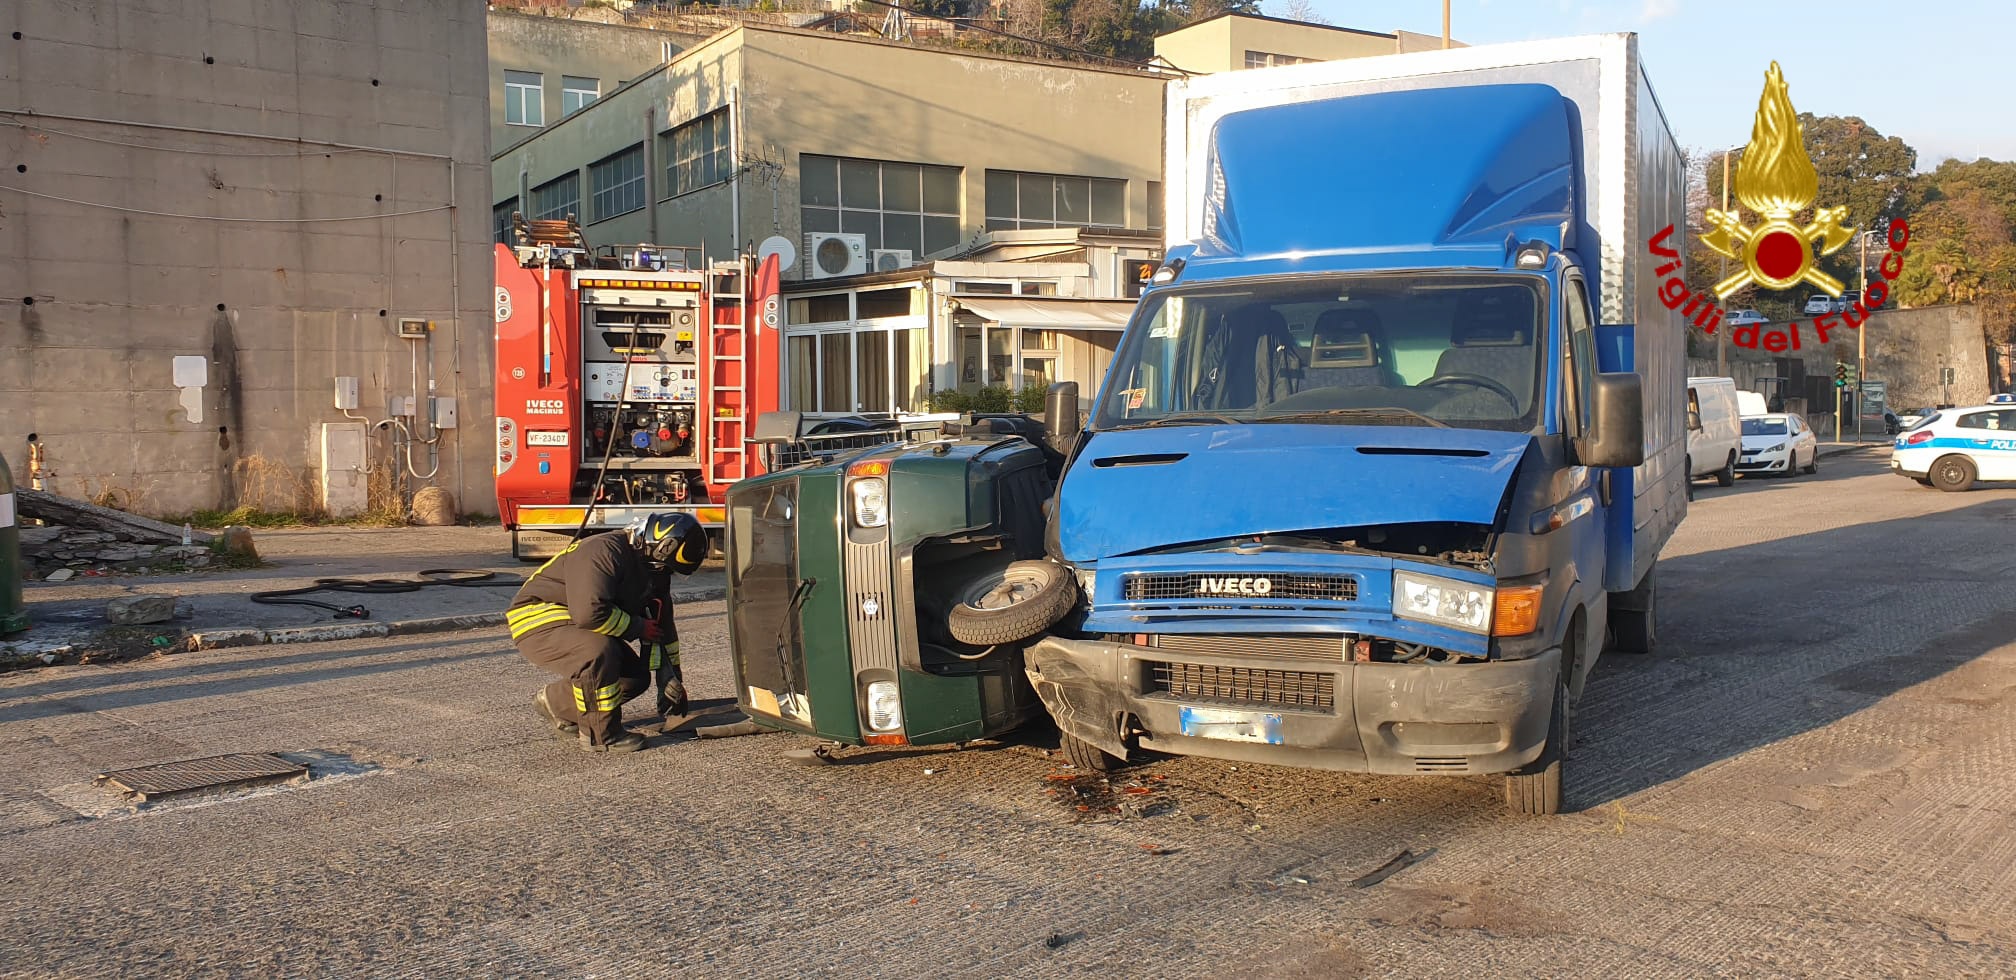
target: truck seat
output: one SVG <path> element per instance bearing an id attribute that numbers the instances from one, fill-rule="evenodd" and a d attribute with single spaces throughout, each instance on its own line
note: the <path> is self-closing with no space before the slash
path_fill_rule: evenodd
<path id="1" fill-rule="evenodd" d="M 1324 312 L 1315 322 L 1306 372 L 1306 388 L 1333 386 L 1398 386 L 1399 379 L 1391 364 L 1390 350 L 1381 320 L 1376 312 L 1359 309 L 1337 309 Z"/>
<path id="2" fill-rule="evenodd" d="M 1435 374 L 1468 374 L 1482 376 L 1500 382 L 1521 399 L 1520 409 L 1526 409 L 1532 396 L 1535 361 L 1530 300 L 1501 300 L 1493 296 L 1468 299 L 1460 309 L 1451 336 L 1451 347 L 1439 356 Z M 1493 401 L 1503 401 L 1492 394 Z"/>
<path id="3" fill-rule="evenodd" d="M 1209 407 L 1225 409 L 1245 409 L 1261 407 L 1292 394 L 1294 380 L 1301 374 L 1301 360 L 1297 346 L 1283 316 L 1266 305 L 1253 304 L 1234 311 L 1225 318 L 1221 377 L 1224 381 L 1216 399 Z"/>

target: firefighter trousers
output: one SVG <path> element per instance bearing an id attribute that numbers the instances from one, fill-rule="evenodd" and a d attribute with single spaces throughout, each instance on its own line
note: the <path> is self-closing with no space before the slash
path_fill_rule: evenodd
<path id="1" fill-rule="evenodd" d="M 561 624 L 532 632 L 516 641 L 521 652 L 533 665 L 566 678 L 546 688 L 548 704 L 560 719 L 576 723 L 595 745 L 607 744 L 623 735 L 621 706 L 651 688 L 652 674 L 645 662 L 621 640 L 569 624 Z"/>

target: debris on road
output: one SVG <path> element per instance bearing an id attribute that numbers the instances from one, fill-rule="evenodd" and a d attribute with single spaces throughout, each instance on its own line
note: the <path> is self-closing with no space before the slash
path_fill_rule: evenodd
<path id="1" fill-rule="evenodd" d="M 66 527 L 106 533 L 127 541 L 180 545 L 184 543 L 185 529 L 113 509 L 43 491 L 21 489 L 16 492 L 18 508 L 22 515 Z M 214 536 L 206 532 L 189 531 L 187 544 L 207 546 Z"/>
<path id="2" fill-rule="evenodd" d="M 1433 856 L 1436 852 L 1436 848 L 1429 848 L 1418 853 L 1411 850 L 1403 850 L 1377 869 L 1352 881 L 1352 887 L 1362 889 L 1376 885 L 1402 870 Z"/>
<path id="3" fill-rule="evenodd" d="M 121 626 L 143 625 L 170 621 L 176 617 L 178 599 L 174 596 L 152 595 L 135 595 L 115 598 L 108 602 L 106 608 L 106 619 L 114 625 Z"/>
<path id="4" fill-rule="evenodd" d="M 1082 931 L 1066 934 L 1052 933 L 1046 941 L 1046 947 L 1050 949 L 1057 949 L 1083 938 L 1086 934 Z"/>

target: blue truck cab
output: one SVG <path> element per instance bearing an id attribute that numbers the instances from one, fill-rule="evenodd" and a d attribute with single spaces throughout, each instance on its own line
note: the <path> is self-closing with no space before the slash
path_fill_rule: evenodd
<path id="1" fill-rule="evenodd" d="M 1077 764 L 1108 768 L 1138 750 L 1380 774 L 1506 774 L 1506 800 L 1516 812 L 1556 813 L 1574 705 L 1601 651 L 1651 649 L 1657 553 L 1685 512 L 1685 323 L 1658 299 L 1650 241 L 1668 224 L 1684 230 L 1683 162 L 1640 68 L 1633 35 L 1605 35 L 1245 71 L 1172 83 L 1169 97 L 1167 257 L 1128 326 L 1056 491 L 1047 549 L 1078 576 L 1082 606 L 1026 652 L 1026 670 Z"/>

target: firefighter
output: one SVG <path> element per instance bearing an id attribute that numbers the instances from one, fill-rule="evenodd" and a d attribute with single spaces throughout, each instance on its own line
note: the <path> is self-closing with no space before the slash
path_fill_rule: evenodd
<path id="1" fill-rule="evenodd" d="M 654 514 L 625 528 L 577 540 L 531 575 L 514 598 L 506 618 L 514 641 L 530 663 L 566 678 L 542 688 L 535 697 L 535 708 L 560 737 L 576 736 L 585 751 L 631 752 L 643 747 L 644 739 L 622 726 L 621 705 L 642 693 L 657 676 L 660 712 L 684 714 L 686 702 L 669 592 L 670 574 L 692 575 L 709 551 L 706 531 L 688 514 Z M 626 645 L 640 640 L 642 656 Z"/>

